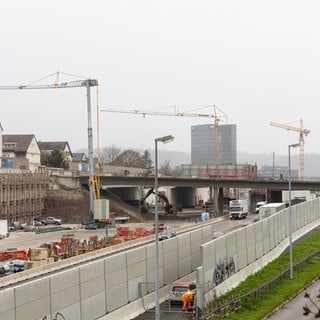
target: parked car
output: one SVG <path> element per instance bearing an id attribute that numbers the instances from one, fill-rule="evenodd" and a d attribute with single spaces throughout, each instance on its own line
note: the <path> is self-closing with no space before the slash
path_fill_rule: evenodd
<path id="1" fill-rule="evenodd" d="M 41 219 L 39 218 L 34 218 L 33 222 L 33 226 L 41 226 L 42 224 Z"/>
<path id="2" fill-rule="evenodd" d="M 159 235 L 159 241 L 165 240 L 176 236 L 176 232 L 172 230 L 166 230 L 162 231 Z"/>
<path id="3" fill-rule="evenodd" d="M 41 218 L 41 223 L 45 225 L 51 224 L 60 225 L 61 225 L 62 221 L 62 220 L 57 218 L 51 217 L 46 217 L 42 219 Z"/>
<path id="4" fill-rule="evenodd" d="M 170 290 L 170 296 L 169 296 L 171 305 L 172 304 L 175 304 L 182 303 L 182 296 L 185 292 L 190 291 L 195 291 L 197 287 L 195 282 L 179 282 L 173 285 L 171 292 Z"/>

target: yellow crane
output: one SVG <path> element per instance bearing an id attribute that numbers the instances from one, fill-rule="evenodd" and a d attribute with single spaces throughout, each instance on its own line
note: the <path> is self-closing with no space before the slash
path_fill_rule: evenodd
<path id="1" fill-rule="evenodd" d="M 219 130 L 219 123 L 224 117 L 227 123 L 227 115 L 220 109 L 217 106 L 213 105 L 213 114 L 207 114 L 187 112 L 176 111 L 176 107 L 174 105 L 175 111 L 173 112 L 165 112 L 138 110 L 111 109 L 101 109 L 100 111 L 104 112 L 123 113 L 140 115 L 147 116 L 145 115 L 164 116 L 189 117 L 194 117 L 198 118 L 202 117 L 209 118 L 214 118 L 214 134 L 215 132 L 214 139 L 215 139 L 214 144 L 214 160 L 216 165 L 220 165 L 220 161 Z M 206 107 L 201 107 L 196 110 L 203 108 L 208 108 Z"/>
<path id="2" fill-rule="evenodd" d="M 300 152 L 300 163 L 299 178 L 302 179 L 304 178 L 304 146 L 305 142 L 304 140 L 304 136 L 309 136 L 307 135 L 311 133 L 311 131 L 307 129 L 304 129 L 303 121 L 304 120 L 300 119 L 300 128 L 296 127 L 279 123 L 275 122 L 270 122 L 270 125 L 288 130 L 299 132 L 299 136 Z"/>

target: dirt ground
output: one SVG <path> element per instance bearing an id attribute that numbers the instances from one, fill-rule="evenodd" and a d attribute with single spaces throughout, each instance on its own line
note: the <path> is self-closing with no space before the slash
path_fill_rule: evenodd
<path id="1" fill-rule="evenodd" d="M 53 216 L 59 218 L 61 218 L 64 223 L 70 223 L 81 224 L 81 222 L 89 221 L 90 202 L 89 195 L 89 191 L 85 189 L 73 189 L 61 188 L 61 185 L 59 189 L 48 189 L 45 201 L 45 209 L 44 216 Z M 130 216 L 130 222 L 140 222 L 135 217 L 135 215 L 139 215 L 138 211 L 133 208 L 132 209 L 127 205 L 126 207 L 117 205 L 113 200 L 110 200 L 110 212 L 114 212 L 116 216 Z M 141 221 L 150 222 L 154 220 L 154 213 L 150 212 L 141 214 Z M 180 218 L 175 215 L 167 215 L 163 218 L 166 220 L 179 220 Z M 130 211 L 134 212 L 132 215 Z"/>

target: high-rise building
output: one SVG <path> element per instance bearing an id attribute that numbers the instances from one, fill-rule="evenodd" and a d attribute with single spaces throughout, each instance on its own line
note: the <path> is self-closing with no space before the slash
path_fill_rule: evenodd
<path id="1" fill-rule="evenodd" d="M 216 132 L 214 124 L 207 124 L 203 125 L 196 125 L 191 127 L 191 165 L 213 164 L 236 164 L 237 162 L 236 128 L 236 125 L 231 124 L 218 126 L 218 140 L 215 136 Z M 216 145 L 216 140 L 219 147 L 219 162 L 215 163 Z"/>

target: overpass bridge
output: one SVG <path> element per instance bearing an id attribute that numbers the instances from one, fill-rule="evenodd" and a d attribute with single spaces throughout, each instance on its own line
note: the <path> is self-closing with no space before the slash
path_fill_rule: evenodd
<path id="1" fill-rule="evenodd" d="M 275 190 L 288 190 L 288 180 L 262 179 L 245 179 L 209 178 L 196 178 L 174 177 L 158 177 L 158 186 L 186 187 L 197 188 L 213 187 L 211 188 L 238 188 L 261 189 L 265 188 Z M 124 176 L 102 176 L 100 177 L 102 188 L 143 186 L 148 187 L 154 187 L 155 177 L 151 176 L 142 177 Z M 299 190 L 320 191 L 320 181 L 307 180 L 291 180 L 291 190 Z M 78 179 L 82 185 L 87 185 L 89 180 L 89 175 L 79 175 L 77 176 L 73 176 L 74 179 Z"/>
<path id="2" fill-rule="evenodd" d="M 197 204 L 199 199 L 198 188 L 208 188 L 207 198 L 201 198 L 205 201 L 212 197 L 214 206 L 213 208 L 214 212 L 223 213 L 224 202 L 227 203 L 228 195 L 223 193 L 223 189 L 250 189 L 250 195 L 248 197 L 251 211 L 255 206 L 256 202 L 263 200 L 270 202 L 283 202 L 281 191 L 289 189 L 289 184 L 287 180 L 264 179 L 243 179 L 217 178 L 201 178 L 179 177 L 158 177 L 158 187 L 167 187 L 169 191 L 168 197 L 171 204 L 175 204 L 185 208 L 189 208 L 193 207 Z M 144 188 L 153 188 L 155 184 L 155 176 L 100 176 L 102 189 L 107 189 L 113 192 L 124 200 L 129 199 L 142 199 L 144 195 L 140 190 Z M 320 191 L 320 181 L 306 180 L 291 180 L 291 190 Z M 88 185 L 88 176 L 77 176 L 81 185 Z M 264 191 L 265 198 L 261 198 Z M 238 197 L 236 192 L 234 196 Z"/>

